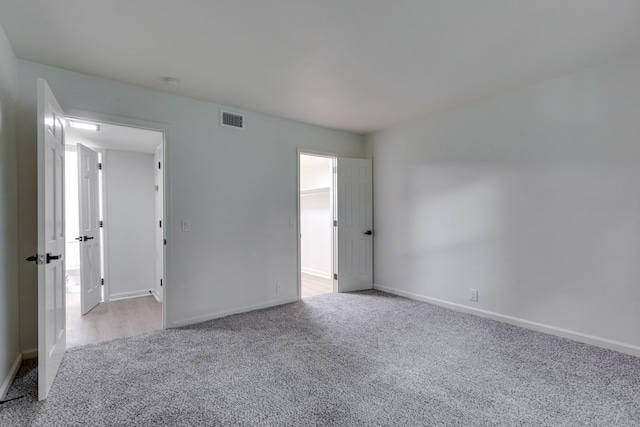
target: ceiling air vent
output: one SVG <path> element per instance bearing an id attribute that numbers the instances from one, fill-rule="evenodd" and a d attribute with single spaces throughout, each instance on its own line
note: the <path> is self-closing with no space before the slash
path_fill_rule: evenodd
<path id="1" fill-rule="evenodd" d="M 224 127 L 229 127 L 237 129 L 245 129 L 245 124 L 244 115 L 239 114 L 221 110 L 221 119 L 220 124 Z"/>

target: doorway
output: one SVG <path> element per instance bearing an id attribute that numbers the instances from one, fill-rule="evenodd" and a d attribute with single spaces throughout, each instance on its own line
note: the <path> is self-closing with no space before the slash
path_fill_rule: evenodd
<path id="1" fill-rule="evenodd" d="M 163 308 L 164 242 L 163 223 L 164 201 L 163 132 L 124 125 L 76 118 L 68 118 L 65 148 L 65 160 L 66 297 L 67 348 L 153 331 L 163 327 Z M 82 198 L 95 191 L 80 190 L 84 172 L 88 169 L 79 159 L 78 151 L 94 153 L 98 161 L 97 210 L 98 229 L 94 242 L 100 240 L 99 255 L 95 255 L 97 266 L 92 266 L 99 282 L 97 299 L 87 297 L 86 259 L 83 255 L 89 238 L 82 218 L 90 208 Z"/>
<path id="2" fill-rule="evenodd" d="M 334 292 L 333 268 L 334 264 L 334 229 L 333 222 L 334 218 L 335 198 L 333 170 L 335 165 L 335 157 L 301 153 L 299 158 L 300 164 L 299 184 L 300 192 L 300 209 L 299 216 L 300 220 L 301 292 L 301 298 L 305 298 Z"/>

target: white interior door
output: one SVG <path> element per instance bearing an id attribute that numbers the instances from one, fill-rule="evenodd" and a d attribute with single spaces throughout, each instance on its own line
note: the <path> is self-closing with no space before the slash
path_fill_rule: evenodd
<path id="1" fill-rule="evenodd" d="M 102 301 L 101 276 L 101 248 L 99 210 L 99 160 L 97 152 L 81 144 L 78 144 L 78 185 L 79 189 L 78 196 L 80 233 L 79 239 L 80 253 L 81 309 L 83 316 Z"/>
<path id="2" fill-rule="evenodd" d="M 64 217 L 64 169 L 65 153 L 64 144 L 65 120 L 63 111 L 46 83 L 43 79 L 38 79 L 37 143 L 38 171 L 38 253 L 37 257 L 38 269 L 38 390 L 39 400 L 46 399 L 66 349 L 65 298 L 65 240 Z"/>
<path id="3" fill-rule="evenodd" d="M 373 288 L 372 194 L 372 163 L 370 159 L 337 158 L 337 165 L 337 281 L 338 292 L 346 292 Z"/>

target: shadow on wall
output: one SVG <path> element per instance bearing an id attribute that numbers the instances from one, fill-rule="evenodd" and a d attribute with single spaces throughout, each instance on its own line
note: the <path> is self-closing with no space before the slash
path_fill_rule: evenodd
<path id="1" fill-rule="evenodd" d="M 595 170 L 587 165 L 531 163 L 517 167 L 505 167 L 498 164 L 453 164 L 415 167 L 411 175 L 413 195 L 408 211 L 412 213 L 408 233 L 409 282 L 414 284 L 413 291 L 462 304 L 469 305 L 468 288 L 478 289 L 483 308 L 508 315 L 543 320 L 551 313 L 561 313 L 570 319 L 576 329 L 588 325 L 597 332 L 599 323 L 589 313 L 616 306 L 617 301 L 628 298 L 635 288 L 629 277 L 640 277 L 640 265 L 633 260 L 640 259 L 639 219 L 635 216 L 640 203 L 632 197 L 639 175 L 634 165 L 613 165 Z M 586 298 L 574 289 L 582 287 L 591 296 Z"/>

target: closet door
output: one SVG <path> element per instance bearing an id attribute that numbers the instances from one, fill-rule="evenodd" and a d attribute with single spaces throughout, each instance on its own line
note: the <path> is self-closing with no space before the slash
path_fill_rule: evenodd
<path id="1" fill-rule="evenodd" d="M 372 163 L 370 159 L 337 158 L 337 189 L 337 288 L 339 292 L 346 292 L 373 288 L 373 244 L 372 213 Z"/>

